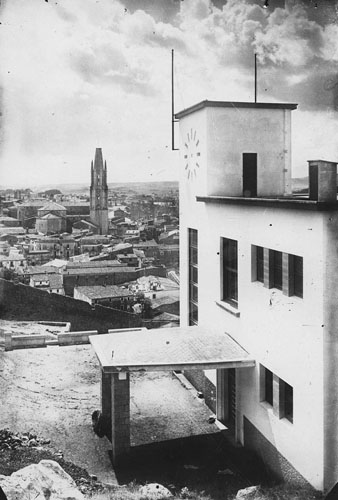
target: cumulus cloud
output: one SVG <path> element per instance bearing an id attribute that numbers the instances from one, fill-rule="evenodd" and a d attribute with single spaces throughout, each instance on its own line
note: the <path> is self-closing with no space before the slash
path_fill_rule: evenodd
<path id="1" fill-rule="evenodd" d="M 1 80 L 4 88 L 4 139 L 2 161 L 7 178 L 15 179 L 12 166 L 14 156 L 22 174 L 30 168 L 39 168 L 48 178 L 61 177 L 73 181 L 84 175 L 95 146 L 101 145 L 108 158 L 110 154 L 119 163 L 118 175 L 146 177 L 164 171 L 172 178 L 176 175 L 174 156 L 167 153 L 170 140 L 170 49 L 175 48 L 176 74 L 176 101 L 178 109 L 203 99 L 238 100 L 253 100 L 253 77 L 254 53 L 258 54 L 258 95 L 261 100 L 295 101 L 300 103 L 300 113 L 314 113 L 318 125 L 324 117 L 330 122 L 329 131 L 336 130 L 338 103 L 338 26 L 334 19 L 318 9 L 320 15 L 317 20 L 309 2 L 295 0 L 286 2 L 286 8 L 263 9 L 261 0 L 229 0 L 217 8 L 210 0 L 183 0 L 179 14 L 176 1 L 158 0 L 99 0 L 60 0 L 53 2 L 10 0 L 3 9 L 2 30 Z M 167 2 L 167 15 L 160 19 Z"/>

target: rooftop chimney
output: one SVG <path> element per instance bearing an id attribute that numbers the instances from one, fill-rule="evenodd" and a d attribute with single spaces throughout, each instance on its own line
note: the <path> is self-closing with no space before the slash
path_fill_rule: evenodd
<path id="1" fill-rule="evenodd" d="M 309 167 L 309 199 L 312 200 L 322 202 L 337 202 L 337 163 L 323 160 L 312 160 L 308 161 Z"/>

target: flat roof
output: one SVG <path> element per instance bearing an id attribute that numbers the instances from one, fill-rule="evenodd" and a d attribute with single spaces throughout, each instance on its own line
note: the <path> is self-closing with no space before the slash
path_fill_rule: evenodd
<path id="1" fill-rule="evenodd" d="M 274 198 L 264 197 L 258 197 L 250 198 L 246 197 L 216 196 L 196 196 L 196 201 L 200 202 L 220 204 L 249 205 L 261 206 L 277 208 L 294 209 L 318 211 L 323 211 L 338 210 L 338 202 L 325 202 L 310 200 L 307 198 L 301 197 L 297 198 L 289 197 Z"/>
<path id="2" fill-rule="evenodd" d="M 206 369 L 251 367 L 255 366 L 255 359 L 246 351 L 231 337 L 226 333 L 214 331 L 198 326 L 154 329 L 148 330 L 143 329 L 131 331 L 119 331 L 112 333 L 88 337 L 102 368 L 105 373 L 141 371 L 167 371 L 187 369 Z"/>
<path id="3" fill-rule="evenodd" d="M 227 101 L 214 101 L 204 100 L 179 112 L 175 114 L 175 118 L 179 119 L 192 113 L 207 107 L 218 107 L 241 108 L 270 109 L 286 109 L 293 110 L 297 108 L 298 104 L 294 103 L 277 103 L 249 102 Z"/>

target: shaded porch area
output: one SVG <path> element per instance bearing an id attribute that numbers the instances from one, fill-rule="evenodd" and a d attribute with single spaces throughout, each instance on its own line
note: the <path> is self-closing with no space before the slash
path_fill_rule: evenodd
<path id="1" fill-rule="evenodd" d="M 102 416 L 107 424 L 108 432 L 112 445 L 112 460 L 114 464 L 118 464 L 129 456 L 131 444 L 130 413 L 130 377 L 131 373 L 160 372 L 168 372 L 190 370 L 217 370 L 217 412 L 223 417 L 226 410 L 225 398 L 227 393 L 224 386 L 225 374 L 227 369 L 247 368 L 255 365 L 253 358 L 235 341 L 226 333 L 211 331 L 205 328 L 193 326 L 192 327 L 151 330 L 118 331 L 89 338 L 99 361 L 101 369 L 101 404 Z M 138 422 L 142 427 L 142 417 Z M 142 432 L 141 426 L 138 432 Z"/>

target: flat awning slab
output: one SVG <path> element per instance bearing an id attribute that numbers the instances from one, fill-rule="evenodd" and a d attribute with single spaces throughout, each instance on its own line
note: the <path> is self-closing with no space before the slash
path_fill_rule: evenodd
<path id="1" fill-rule="evenodd" d="M 154 371 L 196 369 L 238 368 L 255 366 L 255 362 L 252 356 L 246 351 L 231 337 L 225 333 L 212 331 L 198 326 L 183 327 L 133 331 L 119 331 L 112 333 L 89 337 L 91 343 L 101 365 L 102 369 L 105 373 L 140 371 Z"/>

